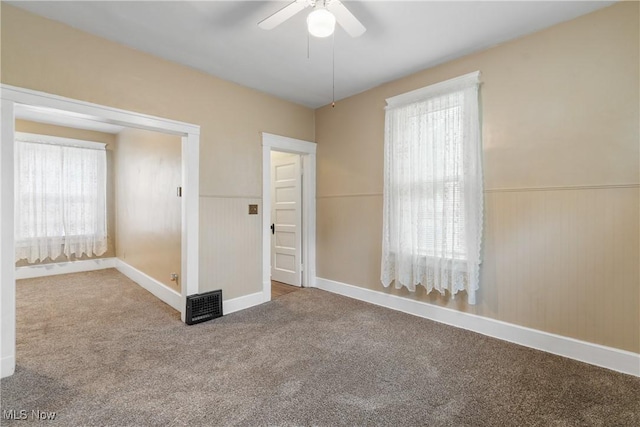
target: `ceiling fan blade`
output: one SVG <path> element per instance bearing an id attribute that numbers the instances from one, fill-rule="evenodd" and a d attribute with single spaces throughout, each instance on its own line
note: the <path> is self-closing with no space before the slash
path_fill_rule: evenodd
<path id="1" fill-rule="evenodd" d="M 340 0 L 334 0 L 327 3 L 327 9 L 335 15 L 337 21 L 351 37 L 357 37 L 363 34 L 366 30 L 362 23 L 348 10 Z"/>
<path id="2" fill-rule="evenodd" d="M 284 22 L 299 12 L 304 9 L 309 5 L 307 0 L 296 0 L 273 14 L 265 19 L 258 23 L 258 25 L 261 29 L 268 30 L 272 29 Z"/>

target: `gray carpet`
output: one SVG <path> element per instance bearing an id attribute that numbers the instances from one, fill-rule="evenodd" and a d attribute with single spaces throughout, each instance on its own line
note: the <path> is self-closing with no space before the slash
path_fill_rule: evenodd
<path id="1" fill-rule="evenodd" d="M 269 303 L 191 327 L 180 322 L 177 313 L 113 269 L 94 272 L 18 281 L 17 302 L 18 324 L 17 372 L 1 382 L 1 410 L 56 411 L 56 419 L 41 424 L 71 426 L 216 426 L 220 425 L 329 426 L 347 425 L 434 426 L 640 426 L 640 379 L 602 369 L 313 289 L 291 293 Z M 2 421 L 2 425 L 26 425 L 34 420 Z"/>

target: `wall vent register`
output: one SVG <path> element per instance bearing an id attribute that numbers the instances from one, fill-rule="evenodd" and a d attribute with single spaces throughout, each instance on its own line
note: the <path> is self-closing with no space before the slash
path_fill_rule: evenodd
<path id="1" fill-rule="evenodd" d="M 185 320 L 188 325 L 199 323 L 223 316 L 222 297 L 222 290 L 207 292 L 207 293 L 191 295 L 186 298 L 186 316 Z"/>

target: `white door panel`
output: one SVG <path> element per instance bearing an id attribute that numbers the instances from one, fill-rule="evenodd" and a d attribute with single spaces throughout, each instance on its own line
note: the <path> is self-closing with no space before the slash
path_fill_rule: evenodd
<path id="1" fill-rule="evenodd" d="M 301 210 L 301 158 L 298 154 L 278 153 L 272 153 L 271 162 L 271 178 L 272 184 L 271 189 L 272 207 L 271 216 L 274 227 L 271 242 L 271 279 L 295 286 L 301 286 L 301 225 L 302 219 Z"/>

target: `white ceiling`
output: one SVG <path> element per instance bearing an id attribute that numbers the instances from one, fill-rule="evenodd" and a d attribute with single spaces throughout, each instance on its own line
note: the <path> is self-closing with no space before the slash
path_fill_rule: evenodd
<path id="1" fill-rule="evenodd" d="M 144 1 L 112 2 L 78 1 L 68 2 L 47 1 L 43 2 L 8 2 L 18 7 L 166 59 L 187 65 L 225 79 L 313 108 L 332 102 L 332 39 L 310 39 L 310 57 L 307 58 L 306 10 L 271 31 L 259 30 L 257 23 L 286 5 L 288 1 L 194 1 L 148 2 Z M 440 1 L 344 1 L 345 5 L 368 29 L 360 38 L 351 38 L 339 27 L 335 34 L 335 99 L 338 100 L 423 69 L 574 18 L 614 3 L 591 1 Z"/>

